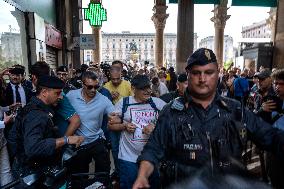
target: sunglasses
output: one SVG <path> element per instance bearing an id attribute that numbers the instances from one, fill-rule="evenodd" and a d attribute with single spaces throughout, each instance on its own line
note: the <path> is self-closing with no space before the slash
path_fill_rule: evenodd
<path id="1" fill-rule="evenodd" d="M 90 90 L 95 89 L 95 90 L 101 87 L 99 86 L 101 85 L 86 85 L 84 82 L 83 85 L 85 85 L 88 90 Z"/>

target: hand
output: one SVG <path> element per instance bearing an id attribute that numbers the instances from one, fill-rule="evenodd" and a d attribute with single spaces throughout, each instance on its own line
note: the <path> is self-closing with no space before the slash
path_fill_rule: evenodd
<path id="1" fill-rule="evenodd" d="M 132 123 L 125 123 L 126 125 L 126 131 L 131 132 L 129 133 L 134 133 L 136 129 L 136 126 Z"/>
<path id="2" fill-rule="evenodd" d="M 143 128 L 142 133 L 148 135 L 150 135 L 154 129 L 155 127 L 155 125 L 151 123 L 151 124 L 148 125 Z"/>
<path id="3" fill-rule="evenodd" d="M 269 100 L 265 102 L 263 102 L 261 107 L 263 111 L 267 112 L 271 112 L 275 110 L 277 108 L 276 104 L 273 100 Z"/>
<path id="4" fill-rule="evenodd" d="M 9 68 L 5 68 L 4 70 L 0 71 L 0 76 L 9 75 Z"/>
<path id="5" fill-rule="evenodd" d="M 116 99 L 121 95 L 117 92 L 112 92 L 111 94 L 113 99 Z"/>
<path id="6" fill-rule="evenodd" d="M 111 124 L 117 124 L 121 123 L 121 118 L 120 118 L 118 113 L 113 112 L 109 114 L 108 117 L 108 123 Z"/>
<path id="7" fill-rule="evenodd" d="M 150 186 L 147 178 L 143 177 L 140 177 L 138 176 L 134 184 L 133 185 L 132 189 L 139 189 L 150 188 Z"/>
<path id="8" fill-rule="evenodd" d="M 84 140 L 84 137 L 80 136 L 69 136 L 68 139 L 69 139 L 69 143 L 67 144 L 75 144 L 77 149 L 78 146 L 79 147 Z"/>
<path id="9" fill-rule="evenodd" d="M 22 107 L 22 104 L 20 103 L 15 103 L 9 106 L 9 110 L 15 111 L 18 107 Z"/>
<path id="10" fill-rule="evenodd" d="M 7 115 L 5 112 L 4 115 L 4 120 L 3 120 L 5 125 L 7 125 L 9 123 L 14 121 L 15 115 L 16 114 Z"/>

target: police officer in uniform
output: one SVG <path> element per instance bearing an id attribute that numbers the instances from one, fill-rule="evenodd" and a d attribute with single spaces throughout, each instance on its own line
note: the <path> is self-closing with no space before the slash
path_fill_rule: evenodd
<path id="1" fill-rule="evenodd" d="M 216 175 L 225 175 L 230 174 L 245 175 L 246 171 L 242 163 L 242 154 L 248 137 L 257 144 L 260 148 L 273 152 L 284 160 L 284 133 L 277 129 L 273 128 L 267 123 L 248 110 L 241 108 L 241 104 L 235 100 L 220 96 L 217 92 L 218 75 L 219 73 L 216 57 L 212 50 L 201 48 L 194 52 L 187 61 L 188 87 L 184 96 L 176 99 L 164 107 L 159 116 L 156 127 L 138 159 L 140 163 L 140 167 L 138 175 L 132 189 L 145 188 L 149 188 L 148 178 L 154 170 L 154 166 L 159 166 L 162 160 L 167 163 L 165 166 L 161 166 L 164 185 L 168 185 L 172 183 L 181 181 L 187 178 L 191 178 L 195 175 L 201 175 L 200 178 L 206 178 L 214 182 Z"/>
<path id="2" fill-rule="evenodd" d="M 79 146 L 83 141 L 83 137 L 79 136 L 66 136 L 59 138 L 52 120 L 53 114 L 51 107 L 57 104 L 60 99 L 62 99 L 62 90 L 64 86 L 64 82 L 59 79 L 59 78 L 51 76 L 42 76 L 38 81 L 36 92 L 36 96 L 32 97 L 31 101 L 19 112 L 8 138 L 8 143 L 11 147 L 12 151 L 12 155 L 15 159 L 13 165 L 12 171 L 15 177 L 24 177 L 45 167 L 50 165 L 54 165 L 60 162 L 57 157 L 61 148 L 67 144 L 72 144 Z"/>

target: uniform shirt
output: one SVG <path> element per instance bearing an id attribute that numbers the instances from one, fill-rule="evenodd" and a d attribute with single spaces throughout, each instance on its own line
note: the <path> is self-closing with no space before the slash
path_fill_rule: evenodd
<path id="1" fill-rule="evenodd" d="M 30 103 L 23 108 L 18 114 L 15 120 L 14 125 L 9 133 L 8 142 L 11 146 L 12 151 L 12 155 L 16 155 L 20 162 L 26 164 L 31 161 L 40 162 L 45 165 L 47 164 L 54 163 L 53 158 L 56 158 L 56 139 L 58 136 L 55 131 L 53 122 L 51 119 L 53 115 L 53 110 L 42 101 L 36 97 L 32 97 Z M 36 107 L 28 111 L 24 118 L 19 118 L 22 112 L 31 106 Z M 20 137 L 18 131 L 21 131 Z"/>
<path id="2" fill-rule="evenodd" d="M 189 97 L 188 102 L 188 108 L 185 109 L 184 102 L 178 102 L 178 106 L 176 100 L 165 106 L 165 108 L 161 111 L 156 127 L 144 148 L 141 155 L 137 161 L 147 160 L 157 166 L 162 159 L 173 160 L 176 162 L 200 168 L 210 164 L 210 148 L 212 148 L 213 154 L 211 157 L 214 163 L 212 170 L 216 170 L 217 167 L 221 169 L 222 165 L 226 165 L 224 169 L 225 173 L 232 166 L 237 165 L 232 160 L 237 160 L 241 161 L 241 156 L 243 148 L 243 144 L 246 144 L 247 136 L 261 148 L 265 150 L 271 151 L 283 158 L 284 132 L 274 128 L 250 111 L 244 110 L 243 124 L 238 127 L 238 118 L 241 114 L 234 113 L 235 111 L 240 110 L 241 104 L 231 99 L 221 97 L 216 93 L 216 97 L 206 110 L 200 105 L 195 103 Z M 177 155 L 177 151 L 182 152 Z M 224 163 L 222 159 L 226 160 Z"/>
<path id="3" fill-rule="evenodd" d="M 66 95 L 72 105 L 80 117 L 81 123 L 80 127 L 76 130 L 75 134 L 84 137 L 84 141 L 81 145 L 89 144 L 89 143 L 93 142 L 99 138 L 100 137 L 104 137 L 104 134 L 102 128 L 101 129 L 104 115 L 112 112 L 114 107 L 110 100 L 106 97 L 101 94 L 102 93 L 97 92 L 95 96 L 91 101 L 87 102 L 85 100 L 82 96 L 82 89 L 77 89 L 79 90 L 73 90 L 71 91 Z"/>
<path id="4" fill-rule="evenodd" d="M 133 96 L 129 96 L 129 102 L 130 106 L 127 107 L 127 111 L 124 114 L 124 121 L 133 123 L 136 127 L 135 133 L 130 133 L 126 131 L 122 131 L 120 141 L 118 158 L 123 160 L 132 162 L 136 163 L 137 158 L 140 154 L 150 135 L 143 134 L 142 131 L 144 127 L 151 123 L 155 124 L 157 120 L 158 116 L 158 112 L 153 109 L 150 104 L 146 104 L 130 105 L 136 103 L 137 103 Z M 153 101 L 156 106 L 158 110 L 161 110 L 165 104 L 165 102 L 158 98 L 152 97 Z M 120 114 L 122 114 L 123 98 L 115 106 L 115 112 Z"/>
<path id="5" fill-rule="evenodd" d="M 131 96 L 132 94 L 131 85 L 129 81 L 122 80 L 122 81 L 117 87 L 113 85 L 111 81 L 108 82 L 103 86 L 107 89 L 112 93 L 114 92 L 118 92 L 119 93 L 119 97 L 117 99 L 113 99 L 113 103 L 116 104 L 120 99 L 124 97 Z"/>

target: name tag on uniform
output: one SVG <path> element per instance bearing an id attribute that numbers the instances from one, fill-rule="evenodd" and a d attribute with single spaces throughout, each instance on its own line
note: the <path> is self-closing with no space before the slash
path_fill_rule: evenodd
<path id="1" fill-rule="evenodd" d="M 202 145 L 200 144 L 184 144 L 184 148 L 183 146 L 184 150 L 194 150 L 199 151 L 203 149 Z"/>

